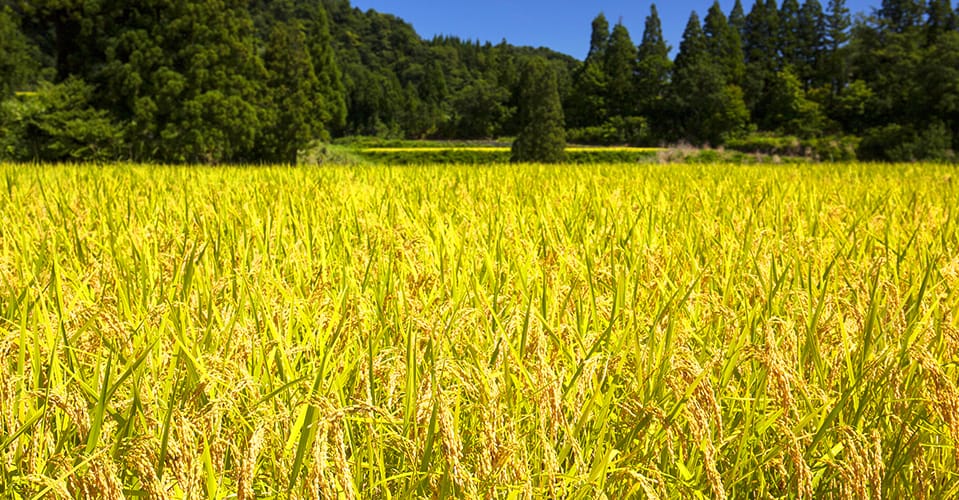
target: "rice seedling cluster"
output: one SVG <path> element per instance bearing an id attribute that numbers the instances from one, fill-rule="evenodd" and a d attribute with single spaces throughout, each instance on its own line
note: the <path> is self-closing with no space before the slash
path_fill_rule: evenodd
<path id="1" fill-rule="evenodd" d="M 931 165 L 600 165 L 576 166 L 237 168 L 114 166 L 30 167 L 0 164 L 0 492 L 3 498 L 395 498 L 426 497 L 559 498 L 956 498 L 959 494 L 959 236 L 955 167 Z"/>

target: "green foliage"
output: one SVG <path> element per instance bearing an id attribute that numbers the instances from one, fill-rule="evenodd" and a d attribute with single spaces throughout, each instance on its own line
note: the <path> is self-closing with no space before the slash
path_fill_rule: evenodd
<path id="1" fill-rule="evenodd" d="M 747 16 L 741 0 L 735 1 L 728 19 L 715 1 L 702 23 L 691 19 L 673 63 L 655 5 L 651 5 L 641 44 L 635 48 L 622 22 L 612 26 L 602 13 L 592 21 L 589 53 L 584 62 L 548 50 L 464 40 L 447 35 L 424 41 L 409 24 L 394 16 L 352 8 L 348 0 L 144 0 L 7 0 L 0 7 L 0 101 L 4 101 L 4 148 L 20 157 L 37 157 L 35 140 L 16 130 L 36 104 L 12 93 L 35 90 L 41 82 L 80 82 L 92 89 L 81 110 L 68 120 L 76 137 L 82 127 L 106 135 L 121 131 L 112 148 L 50 147 L 49 156 L 95 155 L 181 163 L 296 162 L 298 153 L 314 141 L 355 134 L 395 138 L 472 139 L 521 135 L 528 122 L 528 93 L 518 69 L 541 57 L 554 75 L 562 109 L 551 111 L 550 116 L 564 116 L 569 136 L 583 143 L 653 144 L 673 141 L 719 145 L 753 130 L 811 138 L 842 135 L 903 136 L 902 144 L 925 142 L 938 146 L 930 124 L 940 124 L 957 148 L 959 136 L 959 36 L 956 13 L 950 0 L 884 0 L 874 16 L 858 16 L 854 26 L 844 0 L 784 0 L 755 0 Z M 901 147 L 894 157 L 914 157 L 911 147 Z M 89 127 L 77 126 L 86 116 Z"/>
<path id="2" fill-rule="evenodd" d="M 300 22 L 277 23 L 274 27 L 263 56 L 267 77 L 268 101 L 261 116 L 262 135 L 260 139 L 262 150 L 261 157 L 269 161 L 296 164 L 298 152 L 314 139 L 325 134 L 323 111 L 326 107 L 324 94 L 319 91 L 320 82 L 315 73 L 304 29 Z"/>
<path id="3" fill-rule="evenodd" d="M 845 125 L 845 129 L 853 132 L 860 133 L 865 130 L 867 122 L 872 114 L 871 110 L 875 108 L 876 95 L 864 81 L 856 79 L 842 89 L 840 93 L 832 100 L 829 115 Z"/>
<path id="4" fill-rule="evenodd" d="M 880 24 L 885 28 L 897 33 L 904 33 L 921 25 L 924 14 L 924 8 L 925 2 L 922 0 L 882 0 L 881 6 L 877 11 Z"/>
<path id="5" fill-rule="evenodd" d="M 800 16 L 800 6 L 798 0 L 783 0 L 778 15 L 778 26 L 779 30 L 778 43 L 779 54 L 781 58 L 781 67 L 789 67 L 796 68 L 802 64 L 803 56 L 802 24 L 803 20 Z"/>
<path id="6" fill-rule="evenodd" d="M 605 72 L 606 94 L 606 107 L 609 115 L 623 117 L 633 114 L 636 99 L 635 84 L 634 76 L 636 72 L 637 48 L 633 43 L 628 31 L 624 25 L 618 23 L 614 26 L 607 46 L 603 65 Z"/>
<path id="7" fill-rule="evenodd" d="M 78 79 L 69 79 L 61 84 L 42 83 L 37 91 L 3 102 L 0 106 L 0 158 L 19 161 L 64 162 L 113 160 L 124 155 L 121 129 L 109 116 L 107 112 L 93 108 L 91 104 L 94 88 Z"/>
<path id="8" fill-rule="evenodd" d="M 746 65 L 746 73 L 743 86 L 745 102 L 754 122 L 762 123 L 767 116 L 768 89 L 781 65 L 778 56 L 780 48 L 780 27 L 779 12 L 774 0 L 757 0 L 746 17 L 745 32 L 743 43 Z"/>
<path id="9" fill-rule="evenodd" d="M 860 86 L 867 89 L 869 98 L 864 115 L 858 121 L 842 123 L 846 128 L 859 127 L 866 130 L 861 151 L 864 158 L 890 160 L 941 159 L 950 157 L 948 150 L 956 146 L 954 139 L 959 128 L 959 69 L 959 32 L 939 32 L 933 37 L 918 24 L 925 9 L 910 2 L 884 2 L 876 24 L 857 24 L 850 44 L 852 68 L 863 82 Z"/>
<path id="10" fill-rule="evenodd" d="M 803 4 L 799 14 L 800 18 L 798 36 L 799 43 L 798 56 L 795 66 L 796 73 L 803 85 L 804 89 L 826 85 L 831 83 L 827 69 L 826 54 L 827 56 L 828 31 L 826 15 L 819 0 L 806 0 Z"/>
<path id="11" fill-rule="evenodd" d="M 310 7 L 309 15 L 306 20 L 306 30 L 309 35 L 308 40 L 312 65 L 317 78 L 317 95 L 314 99 L 323 103 L 319 106 L 317 122 L 322 128 L 317 136 L 325 136 L 327 131 L 340 131 L 346 126 L 348 115 L 345 86 L 339 64 L 334 51 L 334 44 L 331 33 L 327 11 L 320 2 L 306 2 Z"/>
<path id="12" fill-rule="evenodd" d="M 479 80 L 459 90 L 452 100 L 452 115 L 449 122 L 449 136 L 475 138 L 491 138 L 499 134 L 502 126 L 510 117 L 513 111 L 509 106 L 510 94 L 508 90 L 487 80 Z"/>
<path id="13" fill-rule="evenodd" d="M 849 29 L 851 25 L 850 13 L 845 4 L 845 0 L 830 0 L 825 20 L 826 26 L 826 50 L 821 59 L 825 78 L 830 85 L 834 94 L 840 92 L 844 87 L 848 79 L 849 66 L 847 44 L 849 40 Z"/>
<path id="14" fill-rule="evenodd" d="M 740 36 L 741 40 L 745 34 L 746 28 L 746 17 L 744 8 L 741 0 L 735 0 L 734 5 L 730 12 L 728 20 L 730 26 L 734 28 Z"/>
<path id="15" fill-rule="evenodd" d="M 856 159 L 856 153 L 860 140 L 854 136 L 827 136 L 804 139 L 794 136 L 765 133 L 754 133 L 743 137 L 730 140 L 726 143 L 725 148 L 746 153 L 772 156 L 797 157 L 809 157 L 820 161 L 841 162 L 852 161 Z"/>
<path id="16" fill-rule="evenodd" d="M 670 113 L 667 102 L 670 77 L 672 70 L 672 62 L 669 57 L 669 48 L 663 36 L 661 22 L 654 3 L 650 8 L 650 13 L 646 19 L 642 41 L 638 49 L 638 60 L 636 69 L 637 77 L 637 103 L 638 113 L 647 119 L 650 123 L 655 135 L 661 137 L 666 135 L 665 127 L 668 123 L 668 117 Z"/>
<path id="17" fill-rule="evenodd" d="M 569 102 L 573 85 L 571 76 L 581 64 L 570 57 L 547 50 L 512 46 L 505 42 L 495 45 L 445 36 L 423 41 L 409 24 L 391 15 L 355 9 L 347 2 L 325 1 L 331 20 L 332 45 L 343 76 L 348 112 L 345 126 L 334 131 L 339 135 L 374 135 L 415 138 L 477 139 L 502 133 L 515 135 L 520 129 L 516 112 L 520 101 L 519 68 L 531 57 L 546 57 L 558 74 L 561 98 Z M 488 108 L 476 103 L 472 98 L 479 98 L 493 108 Z"/>
<path id="18" fill-rule="evenodd" d="M 953 31 L 940 34 L 936 43 L 926 48 L 921 62 L 918 68 L 918 73 L 921 77 L 920 86 L 921 90 L 920 96 L 922 100 L 914 105 L 922 108 L 930 115 L 952 126 L 954 132 L 959 133 L 959 31 Z"/>
<path id="19" fill-rule="evenodd" d="M 520 122 L 524 125 L 512 146 L 511 162 L 521 162 L 557 163 L 564 161 L 566 144 L 563 113 L 559 94 L 556 74 L 547 64 L 545 59 L 531 59 L 524 69 L 521 86 L 523 90 L 520 112 Z"/>
<path id="20" fill-rule="evenodd" d="M 699 19 L 695 12 L 690 17 L 676 60 L 671 91 L 673 106 L 677 115 L 677 127 L 678 137 L 698 144 L 720 145 L 725 141 L 745 132 L 749 119 L 749 112 L 744 103 L 742 89 L 736 85 L 727 83 L 723 68 L 717 64 L 709 51 L 706 37 L 699 23 Z"/>
<path id="21" fill-rule="evenodd" d="M 860 142 L 860 138 L 856 136 L 827 136 L 817 137 L 807 140 L 806 143 L 814 155 L 816 159 L 821 161 L 842 162 L 850 162 L 858 159 L 857 152 Z"/>
<path id="22" fill-rule="evenodd" d="M 18 20 L 13 11 L 8 7 L 0 5 L 0 101 L 10 96 L 16 90 L 27 90 L 27 85 L 35 81 L 38 68 L 38 52 L 21 31 Z"/>
<path id="23" fill-rule="evenodd" d="M 112 34 L 105 39 L 107 62 L 98 77 L 106 91 L 102 98 L 110 111 L 129 123 L 127 140 L 135 158 L 155 158 L 170 162 L 193 162 L 210 163 L 233 162 L 251 158 L 260 125 L 260 106 L 267 73 L 255 51 L 252 21 L 240 0 L 181 2 L 149 4 L 112 28 Z"/>
<path id="24" fill-rule="evenodd" d="M 651 146 L 655 143 L 647 121 L 644 117 L 611 117 L 604 125 L 571 129 L 567 131 L 567 141 L 574 144 L 603 145 Z"/>
<path id="25" fill-rule="evenodd" d="M 708 52 L 714 64 L 718 64 L 722 71 L 724 80 L 728 84 L 741 86 L 745 75 L 745 68 L 744 57 L 740 35 L 736 28 L 729 24 L 717 0 L 711 6 L 704 21 L 703 31 L 708 48 Z"/>
<path id="26" fill-rule="evenodd" d="M 941 122 L 935 122 L 920 130 L 908 125 L 892 124 L 868 130 L 864 136 L 858 150 L 859 157 L 865 160 L 903 162 L 922 161 L 956 161 L 956 155 L 952 148 L 953 136 L 949 129 Z"/>
<path id="27" fill-rule="evenodd" d="M 609 23 L 604 14 L 600 13 L 592 20 L 591 27 L 590 48 L 586 60 L 588 62 L 601 62 L 605 60 L 606 56 L 607 48 L 609 44 L 610 30 Z"/>
<path id="28" fill-rule="evenodd" d="M 565 106 L 568 127 L 581 127 L 594 126 L 602 122 L 609 114 L 607 107 L 607 77 L 600 63 L 587 60 L 575 75 L 573 91 Z"/>
<path id="29" fill-rule="evenodd" d="M 775 130 L 783 134 L 798 135 L 802 137 L 811 137 L 820 133 L 824 128 L 825 118 L 818 103 L 807 99 L 806 94 L 803 90 L 801 82 L 790 68 L 777 73 L 769 91 L 770 99 L 766 124 L 766 130 Z"/>
<path id="30" fill-rule="evenodd" d="M 958 28 L 956 14 L 952 9 L 951 4 L 951 0 L 929 0 L 927 8 L 927 15 L 925 23 L 927 34 L 927 39 L 929 43 L 935 43 L 942 34 L 954 31 Z"/>

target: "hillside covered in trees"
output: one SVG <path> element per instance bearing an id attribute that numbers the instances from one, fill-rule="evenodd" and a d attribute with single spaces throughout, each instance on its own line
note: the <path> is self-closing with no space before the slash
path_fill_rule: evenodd
<path id="1" fill-rule="evenodd" d="M 19 160 L 151 160 L 169 162 L 291 162 L 311 141 L 353 135 L 405 138 L 476 139 L 516 135 L 524 126 L 520 100 L 530 98 L 521 74 L 535 58 L 556 78 L 569 141 L 577 143 L 655 145 L 683 142 L 716 146 L 749 136 L 794 136 L 803 140 L 855 138 L 862 159 L 901 160 L 946 158 L 959 144 L 959 15 L 949 0 L 886 0 L 873 12 L 853 15 L 841 1 L 758 0 L 748 8 L 738 1 L 728 14 L 716 2 L 702 17 L 693 12 L 673 58 L 654 5 L 637 44 L 622 24 L 612 25 L 600 14 L 593 20 L 589 54 L 584 62 L 549 50 L 468 41 L 450 37 L 423 40 L 410 25 L 393 16 L 354 8 L 345 0 L 0 0 L 0 158 Z"/>

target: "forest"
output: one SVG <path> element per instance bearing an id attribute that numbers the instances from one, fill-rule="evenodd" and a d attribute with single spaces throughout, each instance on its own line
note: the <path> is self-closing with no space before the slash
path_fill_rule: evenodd
<path id="1" fill-rule="evenodd" d="M 702 17 L 693 11 L 675 52 L 663 35 L 655 4 L 651 8 L 638 44 L 623 24 L 612 25 L 601 12 L 593 21 L 589 52 L 584 61 L 546 49 L 487 43 L 449 37 L 421 38 L 409 24 L 394 16 L 355 8 L 346 0 L 142 0 L 1 0 L 0 15 L 0 159 L 16 161 L 156 161 L 168 163 L 292 163 L 309 144 L 347 136 L 463 140 L 516 137 L 532 114 L 521 109 L 532 98 L 522 76 L 534 67 L 555 77 L 567 142 L 578 144 L 653 146 L 676 144 L 719 147 L 732 142 L 771 147 L 785 139 L 811 145 L 850 144 L 860 159 L 885 161 L 954 160 L 959 142 L 959 14 L 948 0 L 884 0 L 873 12 L 851 13 L 843 1 L 758 0 L 747 9 L 739 0 L 727 14 L 716 1 Z"/>

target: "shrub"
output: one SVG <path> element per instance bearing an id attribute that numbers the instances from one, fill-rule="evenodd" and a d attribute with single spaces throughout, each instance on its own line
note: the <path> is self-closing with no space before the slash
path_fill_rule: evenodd
<path id="1" fill-rule="evenodd" d="M 934 122 L 924 129 L 918 131 L 913 127 L 908 125 L 892 124 L 867 130 L 858 149 L 858 156 L 864 160 L 903 162 L 922 161 L 949 161 L 955 159 L 955 155 L 951 148 L 952 136 L 947 127 L 941 122 Z"/>
<path id="2" fill-rule="evenodd" d="M 613 117 L 600 126 L 596 126 L 572 129 L 567 132 L 567 141 L 576 144 L 599 145 L 612 145 L 649 146 L 653 143 L 647 119 L 640 117 Z"/>
<path id="3" fill-rule="evenodd" d="M 859 138 L 852 136 L 831 136 L 802 140 L 794 136 L 782 136 L 764 133 L 750 135 L 746 137 L 729 141 L 726 148 L 745 153 L 756 153 L 766 155 L 791 156 L 801 156 L 808 157 L 823 161 L 850 161 L 856 159 L 856 151 L 859 144 Z"/>

